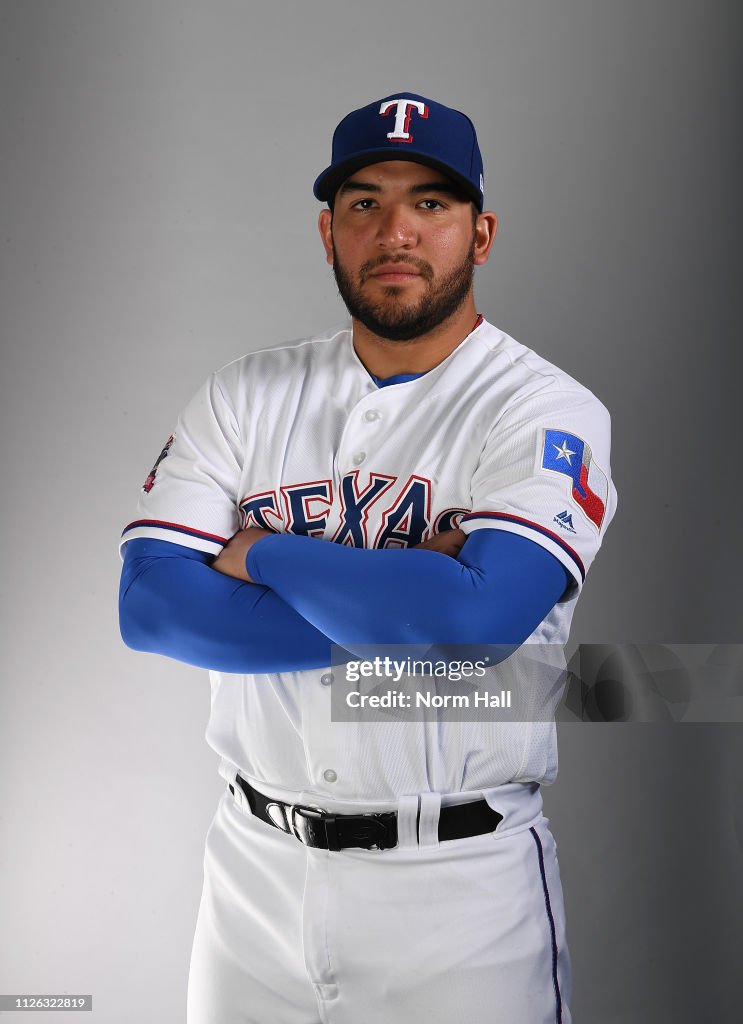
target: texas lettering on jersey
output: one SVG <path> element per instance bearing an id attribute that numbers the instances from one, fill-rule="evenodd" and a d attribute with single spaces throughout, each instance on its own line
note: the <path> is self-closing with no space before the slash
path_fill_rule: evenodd
<path id="1" fill-rule="evenodd" d="M 329 540 L 347 546 L 361 548 L 395 548 L 414 547 L 433 534 L 456 528 L 468 509 L 447 509 L 438 514 L 433 522 L 431 512 L 431 480 L 413 474 L 400 486 L 396 476 L 370 472 L 362 485 L 359 470 L 346 474 L 341 480 L 337 491 L 340 521 Z M 242 528 L 254 526 L 277 532 L 284 532 L 316 537 L 325 537 L 334 501 L 334 489 L 332 480 L 327 479 L 299 483 L 248 495 L 239 504 Z M 378 525 L 372 537 L 368 518 L 373 507 Z"/>

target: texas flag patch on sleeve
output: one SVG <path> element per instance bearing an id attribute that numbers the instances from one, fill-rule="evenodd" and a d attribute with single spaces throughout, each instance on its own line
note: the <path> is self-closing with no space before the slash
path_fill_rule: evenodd
<path id="1" fill-rule="evenodd" d="M 608 496 L 608 479 L 592 458 L 590 446 L 577 436 L 567 432 L 549 428 L 544 430 L 541 468 L 568 476 L 571 481 L 572 498 L 588 519 L 598 530 L 601 526 L 605 515 Z"/>

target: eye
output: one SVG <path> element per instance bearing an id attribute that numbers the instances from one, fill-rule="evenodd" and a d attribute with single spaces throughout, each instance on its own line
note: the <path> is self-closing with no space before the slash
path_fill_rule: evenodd
<path id="1" fill-rule="evenodd" d="M 375 201 L 370 198 L 365 198 L 358 200 L 352 204 L 351 209 L 370 210 L 373 206 Z"/>
<path id="2" fill-rule="evenodd" d="M 425 209 L 433 211 L 441 209 L 445 209 L 444 205 L 438 200 L 429 198 L 421 201 L 420 205 Z"/>

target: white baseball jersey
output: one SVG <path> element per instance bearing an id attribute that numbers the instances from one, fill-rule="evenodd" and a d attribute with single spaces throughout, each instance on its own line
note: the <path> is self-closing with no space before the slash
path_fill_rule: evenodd
<path id="1" fill-rule="evenodd" d="M 124 531 L 122 543 L 136 537 L 158 538 L 216 554 L 237 529 L 251 525 L 314 536 L 346 545 L 374 548 L 413 546 L 435 533 L 457 526 L 467 532 L 487 527 L 519 534 L 546 548 L 565 566 L 574 582 L 527 642 L 563 646 L 582 584 L 617 505 L 609 466 L 610 419 L 601 402 L 575 380 L 481 318 L 469 336 L 439 365 L 415 380 L 378 388 L 353 350 L 351 323 L 291 345 L 251 353 L 213 374 L 180 416 L 173 438 L 144 488 L 135 519 Z M 550 722 L 330 722 L 331 671 L 324 670 L 247 675 L 211 673 L 212 705 L 206 738 L 221 758 L 221 772 L 231 781 L 236 772 L 280 798 L 368 805 L 393 800 L 403 793 L 486 791 L 508 782 L 552 782 L 556 773 L 555 726 Z"/>

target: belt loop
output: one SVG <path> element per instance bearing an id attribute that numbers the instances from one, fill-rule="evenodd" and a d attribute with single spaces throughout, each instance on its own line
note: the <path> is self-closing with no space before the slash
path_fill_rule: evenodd
<path id="1" fill-rule="evenodd" d="M 237 782 L 237 777 L 230 785 L 229 788 L 232 793 L 234 801 L 238 807 L 244 814 L 252 816 L 252 810 L 248 802 L 247 797 L 240 785 Z"/>
<path id="2" fill-rule="evenodd" d="M 441 801 L 441 795 L 437 792 L 422 793 L 420 797 L 420 813 L 418 829 L 418 842 L 420 847 L 435 847 L 439 845 L 438 826 Z"/>
<path id="3" fill-rule="evenodd" d="M 404 795 L 400 798 L 398 806 L 398 846 L 403 847 L 414 847 L 418 845 L 417 826 L 419 799 L 417 794 Z"/>

